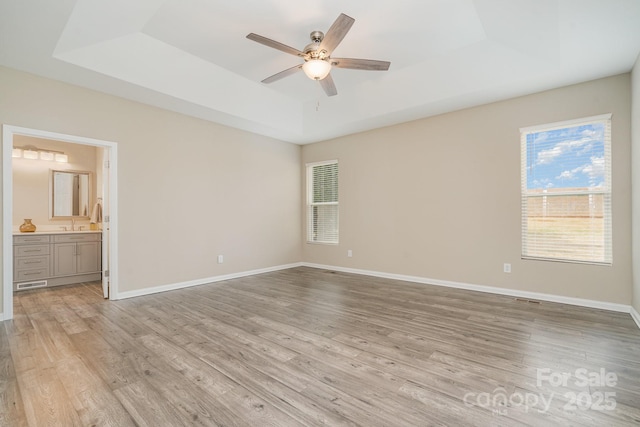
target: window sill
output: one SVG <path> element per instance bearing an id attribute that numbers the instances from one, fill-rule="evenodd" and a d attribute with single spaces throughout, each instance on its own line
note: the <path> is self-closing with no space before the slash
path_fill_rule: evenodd
<path id="1" fill-rule="evenodd" d="M 555 258 L 534 257 L 528 256 L 521 256 L 521 259 L 527 261 L 542 261 L 563 263 L 588 265 L 599 266 L 612 267 L 612 262 L 588 261 L 575 260 Z"/>

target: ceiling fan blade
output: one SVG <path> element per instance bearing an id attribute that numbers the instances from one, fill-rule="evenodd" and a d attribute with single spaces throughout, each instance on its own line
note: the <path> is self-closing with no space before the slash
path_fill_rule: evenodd
<path id="1" fill-rule="evenodd" d="M 338 68 L 356 69 L 363 70 L 371 70 L 384 71 L 389 70 L 390 62 L 386 61 L 373 60 L 365 59 L 341 58 L 331 58 L 330 61 L 332 65 Z"/>
<path id="2" fill-rule="evenodd" d="M 302 64 L 298 65 L 284 70 L 262 80 L 262 83 L 266 83 L 266 84 L 274 82 L 288 76 L 293 74 L 302 68 Z"/>
<path id="3" fill-rule="evenodd" d="M 305 54 L 297 49 L 265 37 L 254 33 L 250 33 L 245 37 L 254 41 L 275 49 L 297 56 L 301 57 L 305 57 Z"/>
<path id="4" fill-rule="evenodd" d="M 354 19 L 344 14 L 340 14 L 340 15 L 326 33 L 319 47 L 322 50 L 326 50 L 330 54 L 338 45 L 343 39 L 355 21 Z"/>
<path id="5" fill-rule="evenodd" d="M 325 92 L 327 96 L 333 96 L 337 95 L 337 89 L 330 73 L 325 78 L 319 81 L 321 86 Z"/>

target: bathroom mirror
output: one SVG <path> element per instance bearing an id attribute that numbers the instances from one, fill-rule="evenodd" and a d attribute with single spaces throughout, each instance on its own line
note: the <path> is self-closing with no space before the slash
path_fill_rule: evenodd
<path id="1" fill-rule="evenodd" d="M 91 206 L 91 183 L 92 173 L 87 171 L 71 171 L 51 170 L 50 179 L 50 190 L 51 194 L 50 201 L 50 219 L 79 218 L 89 218 Z"/>

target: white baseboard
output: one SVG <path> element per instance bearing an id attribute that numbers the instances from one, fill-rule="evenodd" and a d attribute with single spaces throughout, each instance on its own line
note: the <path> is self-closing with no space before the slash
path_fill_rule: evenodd
<path id="1" fill-rule="evenodd" d="M 288 264 L 241 272 L 224 275 L 216 276 L 177 283 L 164 285 L 153 287 L 130 291 L 120 292 L 113 298 L 117 300 L 125 299 L 152 294 L 185 288 L 237 278 L 288 269 L 302 266 L 302 263 L 294 263 L 292 264 Z"/>
<path id="2" fill-rule="evenodd" d="M 640 329 L 640 315 L 632 306 L 628 305 L 578 298 L 549 294 L 479 285 L 398 274 L 375 271 L 325 265 L 303 262 L 295 263 L 205 278 L 131 291 L 121 292 L 113 299 L 125 299 L 196 286 L 211 283 L 304 266 L 308 267 L 342 272 L 411 282 L 416 283 L 454 288 L 545 301 L 606 310 L 618 312 L 629 313 Z M 0 321 L 4 319 L 0 313 Z"/>
<path id="3" fill-rule="evenodd" d="M 366 270 L 332 266 L 309 263 L 301 263 L 305 266 L 314 268 L 332 270 L 336 271 L 405 281 L 423 284 L 440 286 L 475 291 L 538 300 L 560 303 L 619 312 L 630 313 L 631 307 L 628 305 L 606 302 L 548 294 L 479 285 L 420 277 Z"/>
<path id="4" fill-rule="evenodd" d="M 632 305 L 630 308 L 630 313 L 638 328 L 640 328 L 640 314 Z"/>

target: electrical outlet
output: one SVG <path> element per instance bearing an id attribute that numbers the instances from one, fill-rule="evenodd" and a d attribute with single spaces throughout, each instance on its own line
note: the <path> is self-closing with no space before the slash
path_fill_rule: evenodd
<path id="1" fill-rule="evenodd" d="M 504 267 L 503 269 L 504 273 L 511 273 L 511 264 L 509 263 L 504 263 Z"/>
<path id="2" fill-rule="evenodd" d="M 352 251 L 350 248 L 347 252 L 347 256 L 350 257 L 354 256 L 353 255 Z"/>
<path id="3" fill-rule="evenodd" d="M 224 261 L 223 255 L 218 255 L 217 260 L 218 264 L 222 264 Z"/>

